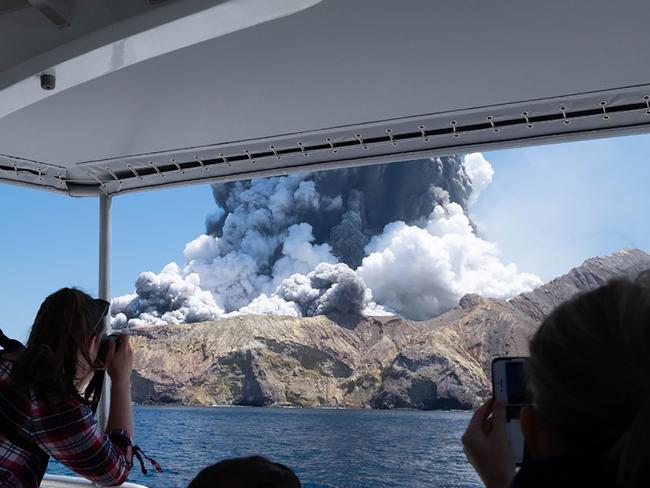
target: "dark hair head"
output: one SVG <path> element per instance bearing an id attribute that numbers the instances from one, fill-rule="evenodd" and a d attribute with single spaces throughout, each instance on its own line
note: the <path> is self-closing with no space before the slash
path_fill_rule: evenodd
<path id="1" fill-rule="evenodd" d="M 592 291 L 581 294 L 559 306 L 542 324 L 531 341 L 528 371 L 536 409 L 558 433 L 561 446 L 570 454 L 587 455 L 617 477 L 619 486 L 640 486 L 650 478 L 650 274 L 646 273 L 633 282 L 619 279 Z"/>
<path id="2" fill-rule="evenodd" d="M 301 484 L 298 478 L 291 469 L 281 464 L 272 462 L 262 456 L 253 456 L 231 459 L 227 459 L 205 468 L 189 483 L 188 488 L 301 488 Z"/>
<path id="3" fill-rule="evenodd" d="M 32 326 L 26 347 L 13 368 L 14 380 L 19 388 L 27 390 L 31 389 L 46 401 L 54 403 L 63 402 L 79 396 L 75 384 L 79 374 L 78 367 L 79 359 L 83 358 L 89 365 L 93 363 L 87 348 L 88 341 L 91 337 L 101 335 L 104 329 L 103 318 L 108 310 L 108 302 L 94 299 L 82 291 L 72 288 L 64 288 L 47 297 L 40 307 Z"/>

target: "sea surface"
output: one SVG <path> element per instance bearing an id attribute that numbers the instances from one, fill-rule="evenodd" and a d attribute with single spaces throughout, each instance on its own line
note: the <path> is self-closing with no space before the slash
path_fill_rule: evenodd
<path id="1" fill-rule="evenodd" d="M 146 453 L 159 461 L 166 472 L 142 475 L 136 463 L 129 480 L 152 488 L 184 488 L 200 469 L 224 458 L 254 454 L 260 454 L 287 465 L 297 473 L 305 488 L 478 488 L 483 486 L 463 455 L 460 438 L 471 416 L 468 412 L 307 409 L 228 407 L 197 408 L 180 407 L 151 407 L 135 406 L 136 442 Z M 55 474 L 71 474 L 66 468 L 51 460 L 48 472 Z"/>

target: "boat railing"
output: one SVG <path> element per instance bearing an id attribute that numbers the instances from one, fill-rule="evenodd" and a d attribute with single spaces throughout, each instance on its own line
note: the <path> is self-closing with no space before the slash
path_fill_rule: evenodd
<path id="1" fill-rule="evenodd" d="M 88 487 L 100 487 L 100 486 L 90 481 L 80 478 L 58 475 L 46 474 L 43 479 L 40 486 L 42 488 L 65 488 Z M 119 485 L 123 488 L 147 488 L 146 486 L 129 482 Z"/>

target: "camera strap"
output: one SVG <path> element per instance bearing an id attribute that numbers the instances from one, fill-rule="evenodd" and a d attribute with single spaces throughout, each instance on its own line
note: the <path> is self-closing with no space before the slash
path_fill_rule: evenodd
<path id="1" fill-rule="evenodd" d="M 97 414 L 96 413 L 99 403 L 101 396 L 103 387 L 105 375 L 105 370 L 103 369 L 96 370 L 83 395 L 84 399 L 88 402 L 90 407 L 93 414 Z"/>
<path id="2" fill-rule="evenodd" d="M 10 338 L 5 335 L 0 328 L 0 346 L 2 346 L 3 350 L 7 352 L 18 352 L 24 349 L 25 347 L 20 341 Z"/>

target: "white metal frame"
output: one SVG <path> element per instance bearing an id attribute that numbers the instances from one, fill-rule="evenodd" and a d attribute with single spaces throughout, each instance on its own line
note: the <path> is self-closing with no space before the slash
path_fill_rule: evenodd
<path id="1" fill-rule="evenodd" d="M 111 197 L 104 195 L 100 195 L 99 200 L 99 261 L 98 288 L 99 298 L 103 299 L 110 302 L 111 296 L 111 287 L 112 241 L 112 201 Z M 105 375 L 102 395 L 101 395 L 97 413 L 98 422 L 104 429 L 107 423 L 110 400 L 110 379 L 108 375 Z M 106 333 L 111 334 L 110 309 L 105 319 L 105 325 Z"/>
<path id="2" fill-rule="evenodd" d="M 87 487 L 97 487 L 101 486 L 90 481 L 79 478 L 67 476 L 46 474 L 40 486 L 42 488 L 64 488 Z M 129 482 L 119 485 L 124 488 L 147 488 L 146 486 Z"/>
<path id="3" fill-rule="evenodd" d="M 28 160 L 0 153 L 0 181 L 65 193 L 74 196 L 110 196 L 165 187 L 283 175 L 291 173 L 365 165 L 498 148 L 502 149 L 529 145 L 645 133 L 650 132 L 650 84 L 639 87 L 610 93 L 600 93 L 568 100 L 563 98 L 446 114 L 431 114 L 365 124 L 361 126 L 333 128 L 316 132 L 305 132 L 258 140 L 237 141 L 225 144 L 168 150 L 113 159 L 81 162 L 66 168 L 51 163 Z"/>

